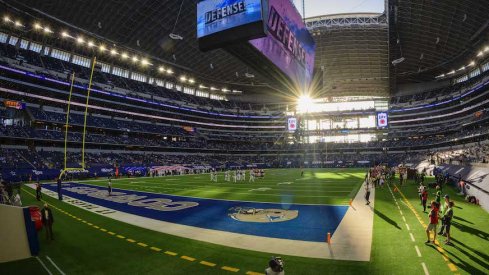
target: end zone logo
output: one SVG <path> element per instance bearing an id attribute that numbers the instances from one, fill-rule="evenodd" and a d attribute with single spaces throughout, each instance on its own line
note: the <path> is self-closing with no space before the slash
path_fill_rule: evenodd
<path id="1" fill-rule="evenodd" d="M 234 207 L 229 209 L 229 215 L 232 219 L 244 222 L 269 223 L 281 222 L 288 221 L 294 219 L 298 217 L 299 211 L 297 210 L 271 209 L 260 209 L 244 207 Z"/>

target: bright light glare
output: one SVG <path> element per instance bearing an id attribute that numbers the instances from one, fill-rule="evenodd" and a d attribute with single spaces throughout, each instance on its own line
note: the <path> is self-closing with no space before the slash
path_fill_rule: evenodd
<path id="1" fill-rule="evenodd" d="M 42 27 L 39 23 L 35 23 L 34 25 L 34 29 L 36 29 L 37 30 L 42 28 Z"/>
<path id="2" fill-rule="evenodd" d="M 299 112 L 307 112 L 307 111 L 313 104 L 313 100 L 309 96 L 305 95 L 298 97 L 297 106 L 297 108 Z"/>

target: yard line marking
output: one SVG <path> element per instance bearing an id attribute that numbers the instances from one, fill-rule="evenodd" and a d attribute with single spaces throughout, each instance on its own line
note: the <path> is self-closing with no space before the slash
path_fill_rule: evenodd
<path id="1" fill-rule="evenodd" d="M 136 244 L 143 247 L 147 247 L 148 245 L 144 243 L 139 242 L 139 243 Z"/>
<path id="2" fill-rule="evenodd" d="M 43 267 L 48 273 L 49 275 L 53 275 L 51 272 L 40 258 L 36 256 L 35 258 L 36 258 Z"/>
<path id="3" fill-rule="evenodd" d="M 407 230 L 411 231 L 410 230 L 410 228 L 408 224 L 406 222 L 405 224 L 407 228 Z"/>
<path id="4" fill-rule="evenodd" d="M 403 215 L 402 218 L 404 221 L 405 222 L 407 222 L 405 217 Z"/>
<path id="5" fill-rule="evenodd" d="M 403 191 L 399 190 L 399 193 L 403 199 L 406 203 L 405 203 L 412 212 L 416 215 L 418 214 L 416 210 L 411 204 L 407 198 L 402 192 Z M 449 259 L 450 258 L 446 255 L 444 249 L 439 246 L 439 242 L 437 241 L 435 241 L 437 252 L 438 250 L 444 259 L 445 259 L 445 257 Z M 453 272 L 457 271 L 455 264 L 451 263 L 449 263 L 447 264 L 451 271 Z M 426 227 L 426 225 L 418 215 L 417 217 L 420 224 L 424 227 Z"/>
<path id="6" fill-rule="evenodd" d="M 179 254 L 174 252 L 168 251 L 163 252 L 168 255 L 175 256 Z"/>
<path id="7" fill-rule="evenodd" d="M 266 275 L 263 273 L 261 273 L 249 271 L 245 274 L 248 275 Z"/>
<path id="8" fill-rule="evenodd" d="M 46 257 L 51 264 L 63 275 L 66 275 L 54 262 L 49 256 L 46 256 Z"/>
<path id="9" fill-rule="evenodd" d="M 403 213 L 401 209 L 400 212 L 402 216 L 403 214 Z"/>
<path id="10" fill-rule="evenodd" d="M 102 228 L 100 228 L 100 231 L 107 232 L 109 230 Z"/>
<path id="11" fill-rule="evenodd" d="M 184 255 L 179 258 L 181 258 L 188 261 L 195 261 L 195 258 L 189 257 Z"/>
<path id="12" fill-rule="evenodd" d="M 150 247 L 150 249 L 155 251 L 158 252 L 162 250 L 162 249 L 155 247 Z"/>
<path id="13" fill-rule="evenodd" d="M 415 242 L 415 239 L 412 233 L 409 233 L 412 241 Z"/>
<path id="14" fill-rule="evenodd" d="M 427 268 L 424 262 L 421 263 L 421 264 L 423 268 L 425 275 L 429 275 L 429 273 Z"/>
<path id="15" fill-rule="evenodd" d="M 121 239 L 125 239 L 125 236 L 119 235 L 116 236 Z"/>
<path id="16" fill-rule="evenodd" d="M 209 262 L 205 261 L 200 261 L 200 264 L 205 265 L 211 267 L 213 267 L 217 265 L 214 263 Z"/>
<path id="17" fill-rule="evenodd" d="M 127 239 L 125 240 L 132 243 L 137 242 L 135 240 L 131 239 L 127 238 L 129 239 Z"/>
<path id="18" fill-rule="evenodd" d="M 417 245 L 415 245 L 415 247 L 418 257 L 421 257 L 421 253 Z"/>
<path id="19" fill-rule="evenodd" d="M 116 235 L 116 233 L 110 231 L 106 233 L 108 233 L 108 234 L 112 235 Z"/>
<path id="20" fill-rule="evenodd" d="M 232 272 L 238 272 L 240 269 L 227 266 L 222 266 L 221 269 Z"/>

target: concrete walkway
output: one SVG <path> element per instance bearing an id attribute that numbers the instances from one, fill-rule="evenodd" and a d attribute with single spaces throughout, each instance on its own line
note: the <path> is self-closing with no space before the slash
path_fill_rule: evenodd
<path id="1" fill-rule="evenodd" d="M 326 243 L 327 236 L 325 235 L 325 242 L 314 242 L 280 239 L 241 234 L 201 228 L 166 222 L 143 217 L 88 203 L 63 195 L 65 202 L 96 214 L 102 215 L 116 220 L 144 228 L 163 233 L 225 246 L 270 253 L 276 255 L 287 255 L 313 258 L 364 261 L 370 261 L 373 226 L 373 202 L 376 190 L 371 191 L 371 206 L 365 205 L 365 184 L 360 189 L 332 238 L 330 245 Z M 57 199 L 57 193 L 43 188 L 43 193 Z M 29 184 L 30 188 L 34 188 L 34 184 Z"/>

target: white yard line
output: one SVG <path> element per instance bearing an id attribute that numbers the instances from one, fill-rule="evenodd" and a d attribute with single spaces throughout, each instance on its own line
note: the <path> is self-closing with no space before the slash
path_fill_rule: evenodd
<path id="1" fill-rule="evenodd" d="M 425 275 L 429 275 L 429 273 L 425 263 L 423 261 L 421 264 L 423 268 Z"/>
<path id="2" fill-rule="evenodd" d="M 411 238 L 412 242 L 415 242 L 415 240 L 414 236 L 411 232 L 409 233 Z"/>
<path id="3" fill-rule="evenodd" d="M 48 273 L 49 275 L 53 275 L 52 272 L 51 272 L 40 258 L 36 256 L 37 257 L 35 257 L 38 261 Z"/>
<path id="4" fill-rule="evenodd" d="M 63 275 L 66 275 L 54 262 L 49 256 L 46 256 L 47 260 Z"/>
<path id="5" fill-rule="evenodd" d="M 421 253 L 417 245 L 415 245 L 416 252 L 418 256 L 418 257 L 422 257 Z"/>

